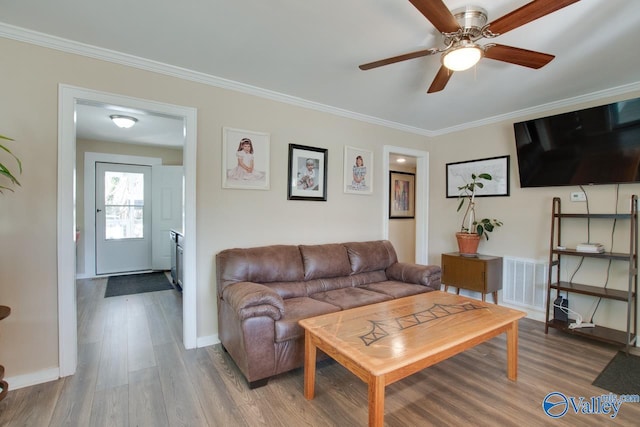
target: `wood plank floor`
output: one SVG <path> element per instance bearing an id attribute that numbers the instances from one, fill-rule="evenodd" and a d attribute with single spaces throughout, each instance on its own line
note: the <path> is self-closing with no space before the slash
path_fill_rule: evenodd
<path id="1" fill-rule="evenodd" d="M 78 280 L 79 367 L 74 376 L 31 387 L 10 391 L 6 399 L 0 402 L 0 426 L 363 426 L 367 424 L 367 387 L 359 379 L 331 360 L 320 362 L 317 373 L 316 398 L 309 402 L 303 398 L 303 373 L 300 369 L 272 378 L 267 386 L 250 391 L 233 363 L 219 345 L 187 351 L 181 345 L 181 296 L 173 290 L 103 299 L 107 279 Z M 637 425 L 640 418 L 640 403 L 624 403 L 617 417 L 569 413 L 560 419 L 550 419 L 541 408 L 542 400 L 549 392 L 558 391 L 568 396 L 589 398 L 609 393 L 590 384 L 616 353 L 615 348 L 571 337 L 554 330 L 545 336 L 542 323 L 524 319 L 520 322 L 519 375 L 517 383 L 506 379 L 505 337 L 499 337 L 389 386 L 386 391 L 385 422 L 387 426 L 542 426 Z"/>

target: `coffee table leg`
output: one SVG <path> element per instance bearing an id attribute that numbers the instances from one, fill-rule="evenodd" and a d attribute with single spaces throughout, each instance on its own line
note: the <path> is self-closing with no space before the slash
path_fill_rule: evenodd
<path id="1" fill-rule="evenodd" d="M 518 349 L 518 320 L 512 322 L 510 327 L 507 331 L 507 375 L 510 380 L 517 381 Z"/>
<path id="2" fill-rule="evenodd" d="M 385 390 L 384 377 L 372 377 L 369 380 L 368 388 L 369 408 L 369 427 L 382 427 L 384 424 L 384 396 Z"/>
<path id="3" fill-rule="evenodd" d="M 310 400 L 314 398 L 315 375 L 316 371 L 316 346 L 312 342 L 311 336 L 309 332 L 305 330 L 305 352 L 304 375 L 304 395 L 306 399 Z"/>

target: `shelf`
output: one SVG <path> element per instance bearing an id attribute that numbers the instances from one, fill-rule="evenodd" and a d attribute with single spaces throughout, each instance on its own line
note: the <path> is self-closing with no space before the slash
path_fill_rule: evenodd
<path id="1" fill-rule="evenodd" d="M 546 323 L 550 327 L 574 335 L 588 338 L 611 344 L 620 345 L 627 345 L 634 341 L 635 335 L 631 334 L 630 341 L 628 344 L 627 340 L 627 334 L 625 331 L 621 331 L 597 325 L 592 328 L 588 328 L 568 329 L 568 322 L 565 322 L 553 319 Z"/>
<path id="2" fill-rule="evenodd" d="M 566 213 L 555 213 L 552 215 L 556 218 L 591 219 L 628 219 L 632 218 L 632 215 L 628 213 L 608 214 L 602 214 Z"/>
<path id="3" fill-rule="evenodd" d="M 562 282 L 550 284 L 550 287 L 559 291 L 563 291 L 568 292 L 598 297 L 616 300 L 627 302 L 629 294 L 627 290 L 621 290 L 609 289 L 597 286 L 584 285 L 580 284 L 560 281 Z M 632 292 L 632 298 L 636 296 Z"/>
<path id="4" fill-rule="evenodd" d="M 628 261 L 632 256 L 628 253 L 622 253 L 606 252 L 602 253 L 586 252 L 580 252 L 574 249 L 556 249 L 552 250 L 553 254 L 563 255 L 578 256 L 594 258 L 611 259 L 624 260 Z"/>
<path id="5" fill-rule="evenodd" d="M 574 335 L 613 344 L 625 346 L 627 352 L 636 339 L 638 319 L 637 317 L 638 307 L 637 297 L 638 291 L 638 195 L 632 195 L 630 201 L 630 210 L 626 213 L 562 213 L 561 206 L 561 199 L 557 197 L 553 198 L 550 240 L 549 267 L 547 282 L 546 323 L 545 334 L 550 327 Z M 552 293 L 553 289 L 558 297 L 564 292 L 569 299 L 569 294 L 575 294 L 621 302 L 626 305 L 626 330 L 622 331 L 600 326 L 589 328 L 568 329 L 569 323 L 549 318 L 554 316 L 550 309 L 553 304 Z M 562 223 L 568 223 L 567 219 L 608 220 L 629 220 L 623 224 L 629 230 L 629 252 L 625 253 L 615 252 L 587 252 L 579 251 L 575 248 L 566 249 L 562 245 Z M 588 258 L 592 266 L 597 267 L 599 263 L 591 262 L 591 259 L 597 259 L 623 261 L 628 272 L 628 284 L 624 290 L 618 289 L 611 289 L 599 286 L 580 284 L 561 280 L 561 264 L 566 261 L 568 256 Z"/>

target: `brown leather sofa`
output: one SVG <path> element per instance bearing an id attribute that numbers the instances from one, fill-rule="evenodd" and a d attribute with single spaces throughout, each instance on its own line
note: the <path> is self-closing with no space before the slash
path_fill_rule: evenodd
<path id="1" fill-rule="evenodd" d="M 217 295 L 219 339 L 249 383 L 250 389 L 265 385 L 269 377 L 303 366 L 304 358 L 304 330 L 297 324 L 300 319 L 440 289 L 441 266 L 399 263 L 394 249 L 389 240 L 317 245 L 279 245 L 251 248 L 222 250 L 216 257 Z"/>

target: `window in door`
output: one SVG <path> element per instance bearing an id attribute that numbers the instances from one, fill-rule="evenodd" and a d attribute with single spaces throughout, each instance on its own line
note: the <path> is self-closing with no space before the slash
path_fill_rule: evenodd
<path id="1" fill-rule="evenodd" d="M 144 238 L 144 206 L 145 202 L 144 193 L 144 175 L 140 173 L 105 171 L 105 236 L 107 240 Z"/>

